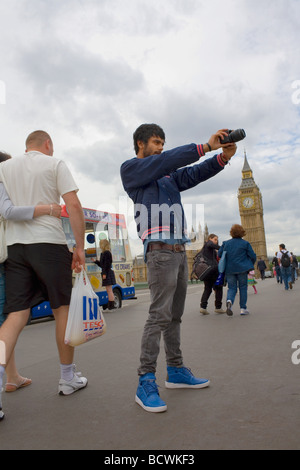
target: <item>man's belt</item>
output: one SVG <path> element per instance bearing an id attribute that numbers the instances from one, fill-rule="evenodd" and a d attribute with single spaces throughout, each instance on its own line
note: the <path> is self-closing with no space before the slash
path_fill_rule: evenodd
<path id="1" fill-rule="evenodd" d="M 149 243 L 147 251 L 149 252 L 157 250 L 169 250 L 175 252 L 185 252 L 185 245 L 183 244 L 168 244 L 161 242 L 151 242 L 153 243 Z"/>

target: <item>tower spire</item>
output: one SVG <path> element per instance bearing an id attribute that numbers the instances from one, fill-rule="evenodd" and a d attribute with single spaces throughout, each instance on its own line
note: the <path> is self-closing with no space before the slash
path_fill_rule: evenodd
<path id="1" fill-rule="evenodd" d="M 244 165 L 242 171 L 242 183 L 240 187 L 241 188 L 252 187 L 256 186 L 255 181 L 254 183 L 253 173 L 251 168 L 248 162 L 246 151 L 244 148 Z"/>
<path id="2" fill-rule="evenodd" d="M 247 158 L 246 149 L 244 149 L 244 166 L 242 172 L 242 173 L 247 172 L 251 172 L 252 174 L 252 171 L 248 162 Z"/>

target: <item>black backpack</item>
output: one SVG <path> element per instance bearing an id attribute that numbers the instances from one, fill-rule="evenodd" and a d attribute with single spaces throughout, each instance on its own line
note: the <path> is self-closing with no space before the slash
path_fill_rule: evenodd
<path id="1" fill-rule="evenodd" d="M 216 267 L 211 266 L 208 261 L 203 255 L 203 248 L 193 259 L 193 264 L 191 276 L 194 274 L 196 276 L 198 280 L 204 281 L 215 269 L 216 271 Z"/>
<path id="2" fill-rule="evenodd" d="M 281 263 L 282 266 L 285 267 L 290 267 L 290 255 L 289 257 L 288 252 L 282 252 Z"/>

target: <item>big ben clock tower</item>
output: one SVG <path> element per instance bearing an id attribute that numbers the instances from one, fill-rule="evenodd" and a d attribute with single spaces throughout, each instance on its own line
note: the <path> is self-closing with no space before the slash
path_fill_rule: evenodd
<path id="1" fill-rule="evenodd" d="M 242 182 L 239 188 L 238 195 L 240 216 L 241 218 L 241 224 L 246 232 L 245 238 L 251 245 L 257 256 L 257 260 L 262 257 L 268 267 L 266 243 L 263 215 L 263 211 L 262 196 L 260 191 L 254 180 L 252 171 L 247 160 L 246 151 L 245 153 L 244 166 L 242 172 Z"/>

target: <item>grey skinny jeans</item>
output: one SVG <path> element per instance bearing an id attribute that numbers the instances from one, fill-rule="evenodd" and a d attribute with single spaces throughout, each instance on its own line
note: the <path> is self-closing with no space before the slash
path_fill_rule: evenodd
<path id="1" fill-rule="evenodd" d="M 144 328 L 141 345 L 140 366 L 138 370 L 138 375 L 143 375 L 150 372 L 155 374 L 157 363 L 157 359 L 160 349 L 161 332 L 163 335 L 167 365 L 172 366 L 179 367 L 183 365 L 183 359 L 180 347 L 180 330 L 181 318 L 183 314 L 187 289 L 188 275 L 188 267 L 186 253 L 184 252 L 175 253 L 168 250 L 158 250 L 147 253 L 148 282 L 150 290 L 151 301 L 149 311 L 149 315 Z"/>

